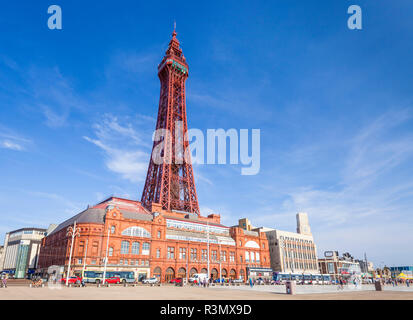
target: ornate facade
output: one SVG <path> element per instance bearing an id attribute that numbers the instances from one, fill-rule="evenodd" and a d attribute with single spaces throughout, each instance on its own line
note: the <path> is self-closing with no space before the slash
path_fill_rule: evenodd
<path id="1" fill-rule="evenodd" d="M 176 277 L 184 277 L 197 273 L 208 273 L 208 246 L 209 248 L 209 267 L 211 277 L 241 278 L 246 279 L 250 268 L 270 268 L 270 258 L 267 239 L 265 233 L 245 230 L 237 226 L 229 227 L 220 224 L 220 215 L 211 214 L 207 217 L 189 215 L 189 213 L 163 210 L 160 205 L 153 204 L 154 212 L 149 212 L 137 201 L 118 198 L 109 198 L 62 223 L 43 240 L 39 261 L 39 272 L 46 273 L 49 266 L 63 266 L 67 269 L 70 254 L 71 238 L 67 233 L 67 228 L 76 222 L 79 233 L 74 240 L 71 267 L 72 273 L 81 274 L 82 270 L 104 271 L 104 258 L 108 255 L 107 271 L 133 271 L 137 280 L 143 277 L 157 276 L 164 283 Z"/>

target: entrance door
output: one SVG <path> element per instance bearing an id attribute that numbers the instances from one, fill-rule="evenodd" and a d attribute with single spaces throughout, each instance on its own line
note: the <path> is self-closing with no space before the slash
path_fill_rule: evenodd
<path id="1" fill-rule="evenodd" d="M 166 271 L 165 279 L 168 283 L 173 279 L 175 278 L 175 272 L 173 268 L 169 267 Z"/>

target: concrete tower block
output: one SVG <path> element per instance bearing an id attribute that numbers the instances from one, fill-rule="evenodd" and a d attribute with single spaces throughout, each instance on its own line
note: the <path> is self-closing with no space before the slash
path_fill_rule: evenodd
<path id="1" fill-rule="evenodd" d="M 312 235 L 310 227 L 307 213 L 301 212 L 302 213 L 297 213 L 296 217 L 297 219 L 297 233 L 307 235 Z"/>

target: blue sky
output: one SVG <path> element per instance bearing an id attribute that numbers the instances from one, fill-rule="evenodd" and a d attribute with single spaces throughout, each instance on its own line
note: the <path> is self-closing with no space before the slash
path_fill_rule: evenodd
<path id="1" fill-rule="evenodd" d="M 358 0 L 354 1 L 209 1 L 204 3 L 180 1 L 179 6 L 170 2 L 116 1 L 17 1 L 2 4 L 0 15 L 0 200 L 1 211 L 0 238 L 8 231 L 25 226 L 47 227 L 49 223 L 57 223 L 111 195 L 140 199 L 149 157 L 159 98 L 159 83 L 156 70 L 168 44 L 175 19 L 179 39 L 190 68 L 187 84 L 187 110 L 190 127 L 205 131 L 210 128 L 261 129 L 261 170 L 257 176 L 242 176 L 239 165 L 198 165 L 194 167 L 199 201 L 203 213 L 221 213 L 223 224 L 232 225 L 241 217 L 249 217 L 255 226 L 266 226 L 295 231 L 295 212 L 307 211 L 321 257 L 323 250 L 348 251 L 359 258 L 365 253 L 378 265 L 413 264 L 413 252 L 409 247 L 413 240 L 413 118 L 412 95 L 413 63 L 413 3 L 407 0 L 389 1 Z M 347 7 L 357 3 L 363 8 L 363 30 L 353 31 L 347 28 Z M 49 30 L 47 8 L 52 4 L 61 5 L 63 13 L 63 30 Z"/>

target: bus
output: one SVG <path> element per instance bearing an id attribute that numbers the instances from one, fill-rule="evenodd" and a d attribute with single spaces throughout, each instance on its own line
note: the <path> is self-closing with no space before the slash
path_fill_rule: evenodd
<path id="1" fill-rule="evenodd" d="M 106 271 L 106 277 L 104 278 L 118 277 L 121 279 L 120 280 L 123 284 L 128 283 L 134 283 L 135 281 L 135 275 L 133 271 Z M 103 279 L 103 271 L 85 271 L 83 277 L 85 283 L 95 283 L 97 284 L 102 283 Z"/>
<path id="2" fill-rule="evenodd" d="M 297 283 L 312 284 L 331 284 L 331 276 L 329 275 L 313 274 L 315 275 L 309 274 L 288 273 L 274 272 L 273 275 L 273 280 L 279 283 L 284 283 L 287 281 L 296 281 Z M 303 278 L 304 275 L 304 280 Z"/>

